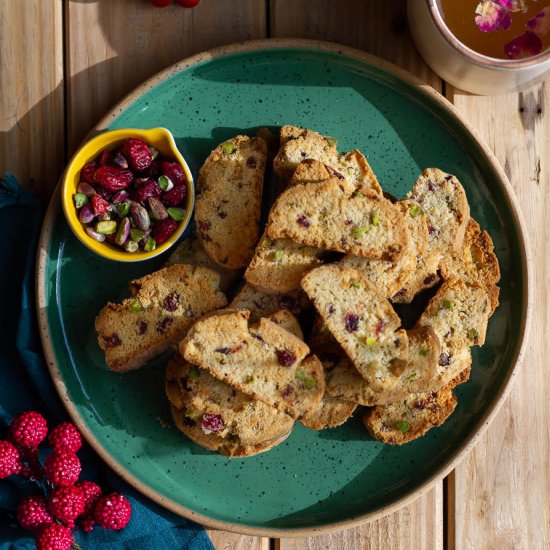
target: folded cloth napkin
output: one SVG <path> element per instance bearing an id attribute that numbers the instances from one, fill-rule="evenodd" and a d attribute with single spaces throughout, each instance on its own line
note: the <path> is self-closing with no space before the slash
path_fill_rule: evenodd
<path id="1" fill-rule="evenodd" d="M 36 246 L 43 213 L 39 200 L 27 190 L 20 188 L 14 176 L 8 173 L 0 181 L 0 439 L 4 439 L 7 427 L 13 417 L 26 410 L 36 410 L 46 417 L 50 426 L 69 419 L 53 385 L 42 353 L 35 315 L 34 279 Z M 105 491 L 121 493 L 128 498 L 132 506 L 132 516 L 128 525 L 121 531 L 106 530 L 97 526 L 88 534 L 79 529 L 75 535 L 76 542 L 83 548 L 154 550 L 161 548 L 203 550 L 214 548 L 202 527 L 163 509 L 138 493 L 106 467 L 88 446 L 84 445 L 78 454 L 83 466 L 81 478 L 96 481 Z M 20 528 L 15 517 L 15 508 L 24 495 L 39 493 L 35 484 L 16 475 L 0 481 L 0 550 L 36 548 L 31 533 Z"/>

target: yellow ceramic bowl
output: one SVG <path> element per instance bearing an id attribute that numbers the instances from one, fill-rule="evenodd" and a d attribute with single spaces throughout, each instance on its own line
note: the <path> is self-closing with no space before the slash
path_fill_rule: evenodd
<path id="1" fill-rule="evenodd" d="M 95 253 L 112 260 L 124 262 L 135 262 L 152 258 L 162 253 L 171 247 L 179 238 L 189 224 L 193 210 L 195 193 L 192 174 L 185 160 L 177 148 L 173 135 L 166 128 L 143 129 L 121 129 L 103 132 L 86 142 L 75 154 L 67 167 L 62 180 L 62 205 L 65 216 L 73 232 L 80 241 Z M 184 219 L 180 222 L 177 230 L 164 242 L 152 251 L 148 252 L 139 251 L 131 253 L 105 242 L 99 242 L 90 237 L 85 231 L 85 227 L 79 220 L 73 197 L 80 179 L 80 172 L 84 165 L 98 157 L 103 150 L 115 148 L 127 138 L 137 138 L 142 140 L 159 151 L 164 157 L 177 162 L 183 167 L 187 180 L 187 193 L 186 202 L 184 207 L 186 212 Z"/>

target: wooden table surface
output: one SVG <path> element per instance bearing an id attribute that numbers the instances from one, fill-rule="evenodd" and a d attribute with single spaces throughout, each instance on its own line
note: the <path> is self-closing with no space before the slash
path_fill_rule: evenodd
<path id="1" fill-rule="evenodd" d="M 550 205 L 550 79 L 521 93 L 481 98 L 450 87 L 429 70 L 415 49 L 408 31 L 403 0 L 203 0 L 196 9 L 154 8 L 145 0 L 0 0 L 0 173 L 9 169 L 47 201 L 67 160 L 85 135 L 109 108 L 143 80 L 178 60 L 211 47 L 249 39 L 271 37 L 304 37 L 339 42 L 378 55 L 416 74 L 452 101 L 479 132 L 501 162 L 521 204 L 533 250 L 534 299 L 535 305 L 530 342 L 523 366 L 515 378 L 514 387 L 492 426 L 453 473 L 414 503 L 393 514 L 351 530 L 313 538 L 273 540 L 208 531 L 217 549 L 371 548 L 376 549 L 550 549 L 550 426 L 548 404 L 550 377 L 546 374 L 549 349 L 544 331 L 549 316 L 548 289 L 550 285 L 550 239 L 546 228 Z"/>

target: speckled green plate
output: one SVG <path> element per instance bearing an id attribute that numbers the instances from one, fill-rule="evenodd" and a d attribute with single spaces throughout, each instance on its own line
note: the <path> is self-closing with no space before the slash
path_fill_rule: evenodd
<path id="1" fill-rule="evenodd" d="M 250 133 L 263 126 L 301 125 L 338 138 L 340 151 L 358 148 L 366 153 L 385 190 L 403 197 L 424 167 L 437 166 L 458 176 L 467 191 L 473 217 L 493 236 L 502 271 L 501 304 L 490 321 L 485 347 L 475 349 L 471 381 L 458 388 L 459 406 L 447 422 L 423 438 L 401 447 L 386 446 L 370 439 L 362 427 L 359 413 L 342 427 L 315 433 L 298 425 L 286 441 L 267 453 L 244 459 L 227 459 L 197 447 L 171 426 L 168 404 L 163 391 L 163 371 L 160 362 L 136 372 L 120 375 L 107 371 L 95 337 L 94 318 L 105 302 L 125 297 L 127 280 L 159 268 L 165 257 L 136 264 L 117 264 L 92 254 L 71 233 L 54 197 L 41 236 L 37 279 L 42 337 L 52 375 L 72 417 L 101 456 L 124 478 L 164 506 L 205 524 L 233 531 L 270 535 L 306 534 L 347 527 L 387 513 L 427 490 L 463 456 L 496 414 L 522 351 L 529 309 L 527 254 L 518 209 L 509 183 L 493 156 L 446 100 L 399 69 L 361 52 L 334 45 L 302 41 L 264 41 L 218 49 L 186 60 L 145 83 L 101 122 L 98 128 L 145 127 L 164 126 L 171 130 L 195 175 L 212 147 L 237 133 Z"/>

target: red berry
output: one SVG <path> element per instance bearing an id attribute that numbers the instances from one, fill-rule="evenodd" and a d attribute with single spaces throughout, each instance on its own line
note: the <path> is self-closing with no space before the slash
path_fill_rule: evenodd
<path id="1" fill-rule="evenodd" d="M 182 203 L 187 194 L 187 190 L 185 186 L 176 185 L 170 190 L 164 193 L 161 198 L 162 202 L 167 206 L 171 206 L 175 207 Z"/>
<path id="2" fill-rule="evenodd" d="M 202 423 L 201 423 L 203 431 L 208 434 L 209 433 L 218 432 L 224 429 L 225 425 L 222 416 L 218 414 L 210 414 L 204 413 L 202 419 Z"/>
<path id="3" fill-rule="evenodd" d="M 56 487 L 64 487 L 74 485 L 78 480 L 81 470 L 81 464 L 76 454 L 69 452 L 54 452 L 46 457 L 44 468 L 47 479 Z"/>
<path id="4" fill-rule="evenodd" d="M 21 448 L 20 450 L 21 460 L 23 463 L 21 471 L 21 475 L 33 481 L 40 480 L 43 478 L 43 471 L 38 452 L 38 448 L 28 449 Z"/>
<path id="5" fill-rule="evenodd" d="M 101 497 L 95 505 L 94 518 L 97 524 L 104 528 L 118 530 L 124 528 L 129 522 L 131 515 L 131 507 L 130 503 L 123 495 L 116 493 L 112 493 Z"/>
<path id="6" fill-rule="evenodd" d="M 10 425 L 9 434 L 12 442 L 23 447 L 32 449 L 37 448 L 40 443 L 46 438 L 47 432 L 47 423 L 44 417 L 40 414 L 34 411 L 25 411 L 14 418 Z"/>
<path id="7" fill-rule="evenodd" d="M 136 199 L 144 205 L 146 200 L 153 197 L 157 198 L 161 195 L 162 191 L 158 184 L 154 180 L 150 179 L 137 186 L 134 194 Z"/>
<path id="8" fill-rule="evenodd" d="M 170 4 L 172 0 L 150 0 L 153 5 L 157 7 L 165 7 L 169 5 Z"/>
<path id="9" fill-rule="evenodd" d="M 167 176 L 172 182 L 175 185 L 183 185 L 186 180 L 185 173 L 181 165 L 175 162 L 165 161 L 160 162 L 160 168 L 163 175 Z"/>
<path id="10" fill-rule="evenodd" d="M 197 5 L 200 1 L 201 0 L 178 0 L 179 5 L 186 8 L 191 8 Z"/>
<path id="11" fill-rule="evenodd" d="M 93 176 L 97 167 L 95 162 L 90 162 L 85 165 L 82 169 L 80 175 L 80 180 L 85 182 L 91 185 L 94 181 Z"/>
<path id="12" fill-rule="evenodd" d="M 22 527 L 30 531 L 36 532 L 42 527 L 50 524 L 53 522 L 53 518 L 47 508 L 47 501 L 45 497 L 38 495 L 32 495 L 24 498 L 17 508 L 17 518 Z"/>
<path id="13" fill-rule="evenodd" d="M 280 365 L 286 368 L 290 368 L 296 361 L 296 355 L 292 352 L 283 348 L 282 350 L 276 350 L 276 354 L 278 361 Z"/>
<path id="14" fill-rule="evenodd" d="M 168 239 L 176 230 L 178 225 L 177 222 L 170 218 L 167 218 L 163 220 L 158 220 L 153 228 L 152 234 L 154 239 L 157 244 L 160 244 Z"/>
<path id="15" fill-rule="evenodd" d="M 70 550 L 73 542 L 71 531 L 69 528 L 61 524 L 53 523 L 46 526 L 40 530 L 35 542 L 37 550 Z"/>
<path id="16" fill-rule="evenodd" d="M 7 441 L 0 441 L 0 479 L 3 479 L 12 475 L 15 475 L 20 473 L 22 467 L 21 463 L 20 454 L 16 447 L 11 443 Z"/>
<path id="17" fill-rule="evenodd" d="M 93 482 L 87 480 L 83 480 L 76 483 L 75 486 L 82 489 L 84 497 L 85 502 L 84 513 L 87 514 L 93 511 L 95 505 L 102 493 L 100 486 Z"/>
<path id="18" fill-rule="evenodd" d="M 98 160 L 97 160 L 99 167 L 107 166 L 107 165 L 111 164 L 112 156 L 110 151 L 109 150 L 105 150 L 100 153 Z"/>
<path id="19" fill-rule="evenodd" d="M 91 201 L 92 209 L 95 216 L 96 216 L 108 213 L 110 210 L 110 204 L 98 194 L 92 196 Z"/>
<path id="20" fill-rule="evenodd" d="M 51 448 L 55 451 L 66 451 L 75 453 L 82 447 L 82 438 L 76 427 L 71 422 L 63 422 L 52 429 L 48 436 L 48 442 Z"/>
<path id="21" fill-rule="evenodd" d="M 48 509 L 51 514 L 57 519 L 61 521 L 70 528 L 73 528 L 75 519 L 83 513 L 85 508 L 85 499 L 83 489 L 74 486 L 62 487 L 53 491 L 49 496 Z"/>
<path id="22" fill-rule="evenodd" d="M 146 143 L 139 139 L 129 138 L 122 143 L 121 151 L 132 169 L 136 171 L 141 172 L 149 167 L 152 161 L 152 156 L 148 146 Z"/>
<path id="23" fill-rule="evenodd" d="M 94 182 L 105 189 L 114 192 L 127 188 L 133 182 L 133 173 L 129 170 L 112 166 L 101 166 L 94 172 Z"/>

